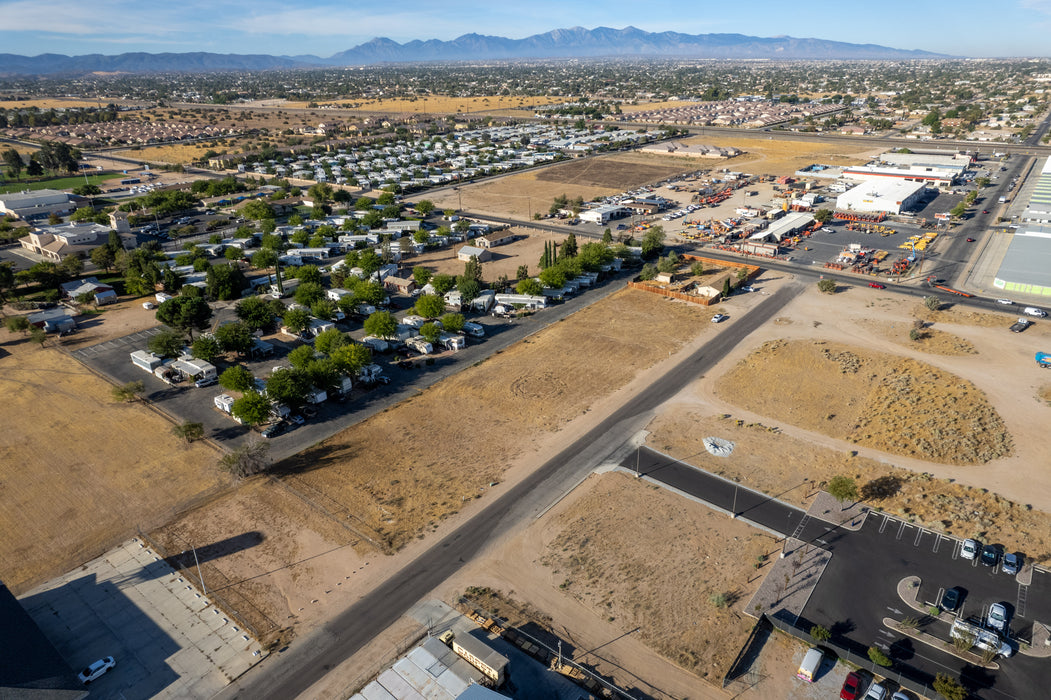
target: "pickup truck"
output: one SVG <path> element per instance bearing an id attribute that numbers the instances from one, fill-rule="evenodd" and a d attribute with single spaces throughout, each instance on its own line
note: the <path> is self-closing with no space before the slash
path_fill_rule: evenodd
<path id="1" fill-rule="evenodd" d="M 1019 318 L 1017 322 L 1010 326 L 1010 330 L 1013 332 L 1020 333 L 1027 329 L 1031 324 L 1032 322 L 1027 319 Z"/>

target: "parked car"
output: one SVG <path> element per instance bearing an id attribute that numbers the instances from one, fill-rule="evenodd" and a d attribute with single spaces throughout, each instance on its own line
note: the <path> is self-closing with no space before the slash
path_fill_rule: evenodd
<path id="1" fill-rule="evenodd" d="M 891 700 L 912 700 L 909 695 L 901 691 L 897 691 L 891 696 Z"/>
<path id="2" fill-rule="evenodd" d="M 980 562 L 985 566 L 994 567 L 999 563 L 1000 557 L 999 549 L 995 545 L 989 544 L 982 547 L 980 558 Z"/>
<path id="3" fill-rule="evenodd" d="M 88 684 L 102 676 L 109 670 L 115 667 L 115 659 L 111 656 L 97 660 L 81 671 L 78 675 L 79 680 L 84 684 Z"/>
<path id="4" fill-rule="evenodd" d="M 863 700 L 884 700 L 886 696 L 887 692 L 885 687 L 878 683 L 873 683 L 869 688 Z"/>
<path id="5" fill-rule="evenodd" d="M 877 289 L 886 289 L 885 285 L 875 282 L 871 282 L 870 284 L 869 282 L 869 287 Z"/>
<path id="6" fill-rule="evenodd" d="M 972 560 L 977 556 L 980 549 L 980 545 L 975 539 L 966 539 L 961 546 L 960 556 L 965 559 Z"/>
<path id="7" fill-rule="evenodd" d="M 300 425 L 300 426 L 305 424 L 305 419 L 301 416 L 297 414 L 292 414 L 287 418 L 290 422 L 296 425 Z"/>
<path id="8" fill-rule="evenodd" d="M 283 421 L 279 421 L 264 427 L 260 432 L 261 436 L 268 439 L 277 436 L 284 432 L 287 426 Z"/>
<path id="9" fill-rule="evenodd" d="M 982 210 L 982 214 L 985 215 L 989 214 L 989 210 Z"/>
<path id="10" fill-rule="evenodd" d="M 1001 603 L 993 603 L 989 608 L 986 621 L 987 626 L 1002 633 L 1005 632 L 1007 623 L 1007 608 Z"/>
<path id="11" fill-rule="evenodd" d="M 1026 330 L 1030 326 L 1032 322 L 1027 319 L 1019 318 L 1016 323 L 1012 324 L 1009 329 L 1013 332 L 1020 333 Z"/>
<path id="12" fill-rule="evenodd" d="M 966 237 L 966 242 L 971 243 L 975 242 L 976 239 L 972 238 L 973 237 L 968 237 L 967 239 Z"/>
<path id="13" fill-rule="evenodd" d="M 963 592 L 961 588 L 957 587 L 951 587 L 945 591 L 942 598 L 941 605 L 942 609 L 948 612 L 953 612 L 958 608 L 963 597 Z"/>
<path id="14" fill-rule="evenodd" d="M 715 315 L 711 319 L 711 323 L 719 323 L 729 318 L 728 315 L 722 314 L 720 313 Z"/>
<path id="15" fill-rule="evenodd" d="M 846 677 L 839 696 L 841 700 L 857 700 L 861 685 L 861 678 L 858 673 L 851 671 Z"/>
<path id="16" fill-rule="evenodd" d="M 1003 559 L 1002 568 L 1002 572 L 1009 575 L 1017 575 L 1022 565 L 1022 556 L 1015 553 L 1005 553 Z"/>
<path id="17" fill-rule="evenodd" d="M 217 384 L 218 380 L 216 377 L 205 377 L 195 381 L 195 387 L 200 388 L 211 386 Z"/>
<path id="18" fill-rule="evenodd" d="M 997 298 L 996 303 L 1004 305 L 1012 305 L 1015 303 L 1011 300 L 1007 299 L 998 299 Z"/>

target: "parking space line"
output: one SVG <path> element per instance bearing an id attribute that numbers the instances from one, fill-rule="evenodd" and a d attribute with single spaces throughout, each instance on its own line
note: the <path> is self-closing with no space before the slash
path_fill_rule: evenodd
<path id="1" fill-rule="evenodd" d="M 918 528 L 916 536 L 914 540 L 914 546 L 918 547 L 925 532 L 922 528 Z"/>
<path id="2" fill-rule="evenodd" d="M 901 524 L 895 539 L 897 540 L 901 540 L 903 536 L 904 532 L 909 525 L 905 521 L 901 521 Z"/>
<path id="3" fill-rule="evenodd" d="M 885 514 L 883 522 L 882 522 L 878 531 L 881 535 L 883 533 L 887 525 L 891 520 L 890 516 Z"/>

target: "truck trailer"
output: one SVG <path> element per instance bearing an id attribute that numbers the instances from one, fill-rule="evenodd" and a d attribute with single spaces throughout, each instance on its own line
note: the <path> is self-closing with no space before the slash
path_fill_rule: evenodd
<path id="1" fill-rule="evenodd" d="M 1037 352 L 1035 355 L 1035 359 L 1038 365 L 1043 368 L 1051 368 L 1051 354 L 1042 352 Z"/>

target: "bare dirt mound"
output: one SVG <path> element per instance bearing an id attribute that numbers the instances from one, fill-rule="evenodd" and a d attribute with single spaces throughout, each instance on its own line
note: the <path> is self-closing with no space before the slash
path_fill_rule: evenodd
<path id="1" fill-rule="evenodd" d="M 1012 440 L 999 414 L 973 384 L 947 372 L 915 360 L 819 341 L 769 341 L 742 361 L 715 384 L 718 396 L 754 412 L 770 416 L 816 432 L 895 454 L 949 464 L 982 464 L 1011 453 Z"/>
<path id="2" fill-rule="evenodd" d="M 755 575 L 754 565 L 776 550 L 775 538 L 625 474 L 607 474 L 557 520 L 561 531 L 549 545 L 541 563 L 550 568 L 561 589 L 595 613 L 619 625 L 626 632 L 637 627 L 646 644 L 673 662 L 706 678 L 722 678 L 751 627 L 751 621 L 733 610 L 734 604 L 745 596 Z"/>

